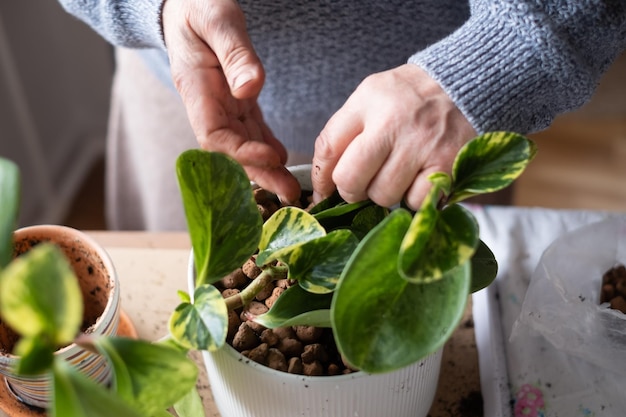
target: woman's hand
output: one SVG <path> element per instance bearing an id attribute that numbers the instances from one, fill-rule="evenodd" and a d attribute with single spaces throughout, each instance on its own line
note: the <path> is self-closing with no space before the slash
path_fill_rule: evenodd
<path id="1" fill-rule="evenodd" d="M 265 123 L 257 99 L 264 82 L 264 70 L 248 36 L 244 16 L 236 1 L 232 0 L 166 0 L 162 13 L 163 31 L 171 66 L 172 78 L 186 108 L 189 119 L 199 144 L 203 149 L 227 154 L 244 166 L 250 178 L 262 187 L 274 192 L 285 201 L 296 201 L 300 194 L 299 184 L 284 166 L 287 159 L 287 152 Z"/>
<path id="2" fill-rule="evenodd" d="M 381 206 L 389 207 L 403 200 L 413 209 L 418 209 L 431 185 L 427 178 L 433 172 L 442 171 L 450 173 L 454 159 L 459 149 L 477 134 L 472 126 L 435 80 L 419 67 L 412 64 L 406 64 L 391 70 L 369 76 L 358 87 L 342 107 L 333 115 L 316 140 L 312 177 L 316 201 L 331 194 L 336 189 L 347 202 L 355 202 L 369 198 Z"/>

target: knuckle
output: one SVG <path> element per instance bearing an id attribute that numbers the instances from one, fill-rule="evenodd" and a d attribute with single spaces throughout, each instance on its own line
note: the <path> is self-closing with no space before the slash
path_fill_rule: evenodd
<path id="1" fill-rule="evenodd" d="M 180 70 L 176 67 L 172 66 L 171 75 L 173 83 L 176 89 L 180 94 L 184 98 L 189 96 L 188 92 L 192 89 L 189 86 L 190 83 L 188 78 L 186 75 L 185 71 Z"/>
<path id="2" fill-rule="evenodd" d="M 237 42 L 233 39 L 230 44 L 231 46 L 226 51 L 224 56 L 222 60 L 222 66 L 226 68 L 232 68 L 246 64 L 250 62 L 251 50 L 247 46 Z"/>
<path id="3" fill-rule="evenodd" d="M 316 158 L 323 161 L 330 160 L 336 157 L 338 154 L 335 148 L 333 140 L 330 133 L 330 129 L 324 128 L 317 138 L 314 145 L 314 150 Z"/>
<path id="4" fill-rule="evenodd" d="M 372 188 L 368 190 L 368 197 L 377 204 L 383 207 L 390 207 L 400 201 L 401 196 L 395 195 L 389 192 L 385 188 L 375 187 L 377 188 Z"/>

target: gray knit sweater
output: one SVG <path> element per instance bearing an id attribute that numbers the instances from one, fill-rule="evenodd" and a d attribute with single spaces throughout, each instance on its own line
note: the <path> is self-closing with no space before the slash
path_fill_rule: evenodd
<path id="1" fill-rule="evenodd" d="M 414 1 L 392 0 L 239 0 L 245 13 L 251 38 L 266 70 L 266 83 L 259 99 L 269 125 L 289 149 L 312 153 L 314 139 L 328 119 L 366 75 L 409 62 L 419 65 L 437 80 L 479 132 L 503 129 L 526 133 L 546 128 L 556 115 L 577 108 L 590 98 L 602 74 L 626 46 L 626 0 L 418 0 Z M 171 84 L 160 22 L 160 11 L 163 0 L 60 0 L 66 10 L 86 22 L 112 44 L 138 49 L 154 71 L 165 82 Z"/>

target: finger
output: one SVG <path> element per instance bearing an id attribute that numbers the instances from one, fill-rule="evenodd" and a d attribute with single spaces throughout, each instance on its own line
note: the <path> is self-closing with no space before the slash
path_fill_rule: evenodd
<path id="1" fill-rule="evenodd" d="M 313 196 L 315 203 L 331 195 L 336 188 L 333 178 L 333 173 L 338 162 L 342 154 L 353 139 L 363 130 L 363 126 L 359 117 L 354 113 L 346 109 L 342 108 L 328 122 L 315 141 L 315 145 L 314 156 L 312 162 L 312 174 Z"/>
<path id="2" fill-rule="evenodd" d="M 294 176 L 283 166 L 271 169 L 264 169 L 252 166 L 244 166 L 245 169 L 250 179 L 263 188 L 276 194 L 282 202 L 289 205 L 293 205 L 299 201 L 301 192 L 300 185 Z"/>
<path id="3" fill-rule="evenodd" d="M 247 32 L 245 17 L 237 2 L 232 0 L 222 0 L 211 2 L 202 2 L 204 12 L 191 16 L 193 26 L 198 28 L 198 34 L 203 39 L 216 55 L 230 87 L 232 95 L 237 98 L 248 98 L 258 95 L 263 84 L 265 75 L 261 62 L 254 49 Z"/>
<path id="4" fill-rule="evenodd" d="M 288 157 L 288 153 L 286 149 L 282 143 L 277 139 L 272 131 L 269 127 L 265 122 L 263 117 L 259 106 L 256 106 L 251 112 L 251 116 L 258 120 L 261 130 L 263 141 L 273 148 L 279 156 L 282 165 L 286 165 Z"/>
<path id="5" fill-rule="evenodd" d="M 395 149 L 388 157 L 381 166 L 369 183 L 366 193 L 369 198 L 380 206 L 386 207 L 390 207 L 400 202 L 405 196 L 407 192 L 414 182 L 417 173 L 420 171 L 421 167 L 418 156 L 412 154 L 410 149 Z"/>
<path id="6" fill-rule="evenodd" d="M 275 168 L 283 166 L 281 156 L 277 153 L 275 148 L 264 142 L 258 141 L 245 140 L 241 133 L 230 128 L 220 128 L 212 131 L 201 139 L 199 139 L 199 143 L 202 148 L 208 151 L 220 152 L 231 156 L 241 164 L 251 166 L 267 169 L 270 168 Z"/>
<path id="7" fill-rule="evenodd" d="M 428 179 L 429 175 L 442 170 L 438 169 L 428 169 L 419 172 L 414 179 L 405 196 L 405 202 L 409 208 L 416 211 L 420 209 L 421 204 L 433 185 Z"/>
<path id="8" fill-rule="evenodd" d="M 368 198 L 368 192 L 371 182 L 375 177 L 387 159 L 391 150 L 388 141 L 381 137 L 372 137 L 370 133 L 363 132 L 352 141 L 349 144 L 341 156 L 334 170 L 332 178 L 341 197 L 348 202 L 356 202 L 364 200 Z"/>

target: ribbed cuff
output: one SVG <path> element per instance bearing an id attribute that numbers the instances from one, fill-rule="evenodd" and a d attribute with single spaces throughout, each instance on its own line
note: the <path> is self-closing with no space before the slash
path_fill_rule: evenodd
<path id="1" fill-rule="evenodd" d="M 526 133 L 546 127 L 550 124 L 554 116 L 553 112 L 541 98 L 549 81 L 549 75 L 542 67 L 542 62 L 531 42 L 511 26 L 507 26 L 493 16 L 484 14 L 473 16 L 456 31 L 439 42 L 410 57 L 409 62 L 418 65 L 437 81 L 452 99 L 478 132 L 501 130 L 510 130 L 522 133 Z"/>
<path id="2" fill-rule="evenodd" d="M 118 10 L 112 11 L 114 19 L 120 19 L 127 30 L 124 31 L 130 39 L 126 39 L 126 43 L 133 47 L 144 47 L 157 48 L 165 50 L 165 45 L 162 26 L 162 20 L 161 15 L 163 4 L 165 0 L 136 0 L 132 1 L 115 2 Z"/>

